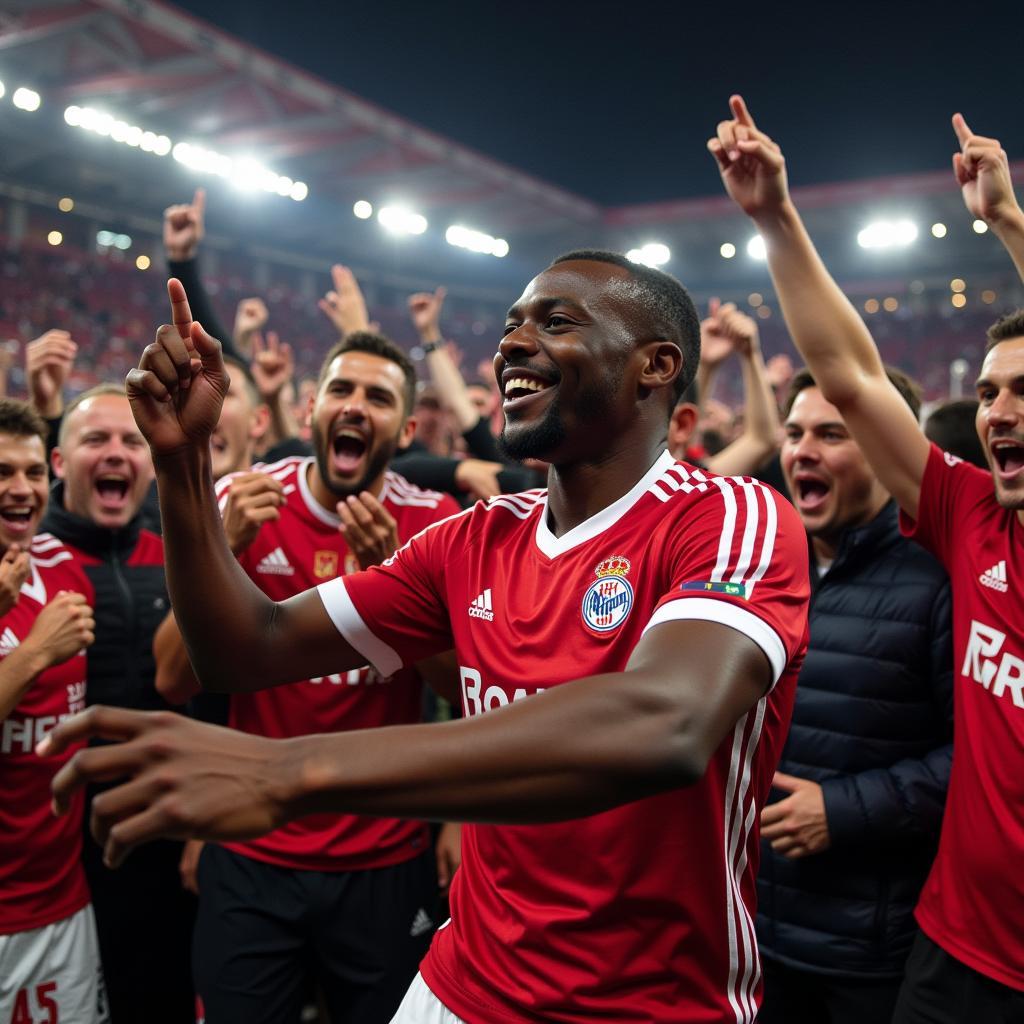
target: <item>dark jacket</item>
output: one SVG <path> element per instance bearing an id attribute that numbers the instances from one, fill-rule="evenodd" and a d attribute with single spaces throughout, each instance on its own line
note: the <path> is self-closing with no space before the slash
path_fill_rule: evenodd
<path id="1" fill-rule="evenodd" d="M 63 483 L 59 481 L 52 487 L 49 506 L 41 527 L 75 550 L 95 591 L 96 641 L 88 651 L 87 704 L 101 703 L 146 710 L 169 708 L 154 687 L 155 667 L 152 649 L 154 632 L 168 612 L 169 602 L 165 582 L 162 541 L 144 526 L 145 517 L 141 512 L 122 529 L 105 528 L 65 510 L 63 499 Z"/>
<path id="2" fill-rule="evenodd" d="M 801 969 L 844 976 L 900 976 L 914 933 L 913 910 L 936 849 L 950 771 L 953 710 L 950 589 L 945 572 L 933 557 L 899 535 L 895 503 L 890 502 L 873 521 L 844 535 L 833 564 L 820 578 L 811 557 L 810 647 L 799 677 L 792 724 L 778 770 L 821 783 L 832 845 L 826 852 L 789 861 L 762 842 L 756 927 L 763 956 Z"/>

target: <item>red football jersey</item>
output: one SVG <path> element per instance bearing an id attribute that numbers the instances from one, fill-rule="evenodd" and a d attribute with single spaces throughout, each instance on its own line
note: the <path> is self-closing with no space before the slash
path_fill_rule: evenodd
<path id="1" fill-rule="evenodd" d="M 349 672 L 231 696 L 229 725 L 241 731 L 276 738 L 413 723 L 422 719 L 422 679 L 413 667 L 382 674 L 369 666 Z M 306 482 L 313 458 L 289 458 L 273 464 L 252 467 L 281 481 L 288 501 L 280 510 L 280 520 L 263 524 L 253 542 L 238 558 L 250 578 L 271 598 L 280 601 L 358 567 L 339 530 L 340 520 L 336 513 L 319 505 Z M 284 867 L 326 871 L 362 870 L 402 862 L 425 850 L 429 840 L 425 823 L 324 813 L 302 818 L 253 841 L 225 844 L 240 853 Z M 399 475 L 388 470 L 379 499 L 396 521 L 400 539 L 406 540 L 433 523 L 460 510 L 452 497 L 415 487 Z M 231 476 L 217 483 L 217 494 L 222 509 L 226 505 Z"/>
<path id="2" fill-rule="evenodd" d="M 453 644 L 459 657 L 465 714 L 478 715 L 579 677 L 622 670 L 646 629 L 671 620 L 694 619 L 726 624 L 757 642 L 770 662 L 775 684 L 720 745 L 701 782 L 579 820 L 532 826 L 465 826 L 462 866 L 453 883 L 450 923 L 439 931 L 421 969 L 428 986 L 451 1011 L 471 1022 L 550 1022 L 753 1021 L 760 1001 L 760 972 L 753 924 L 759 819 L 788 726 L 799 665 L 805 648 L 808 581 L 806 537 L 794 509 L 766 486 L 750 479 L 714 477 L 663 454 L 629 493 L 558 539 L 548 529 L 545 491 L 497 497 L 422 533 L 380 568 L 320 586 L 325 606 L 343 636 L 384 673 Z"/>
<path id="3" fill-rule="evenodd" d="M 57 771 L 83 744 L 77 744 L 58 757 L 38 758 L 33 747 L 63 719 L 85 708 L 86 658 L 84 650 L 39 675 L 0 728 L 0 934 L 10 934 L 42 927 L 70 916 L 89 903 L 90 897 L 81 861 L 83 793 L 79 791 L 66 815 L 56 817 L 52 814 L 50 784 Z M 76 591 L 93 602 L 93 589 L 71 552 L 54 536 L 45 533 L 35 536 L 30 547 L 32 573 L 21 588 L 18 603 L 0 619 L 0 658 L 4 658 L 25 640 L 43 607 L 60 591 Z"/>
<path id="4" fill-rule="evenodd" d="M 958 960 L 1005 985 L 1024 991 L 1024 599 L 1020 588 L 1024 580 L 1024 531 L 1015 511 L 1002 508 L 996 500 L 992 475 L 932 446 L 923 481 L 917 522 L 902 516 L 903 530 L 942 560 L 952 583 L 955 675 L 954 757 L 938 853 L 917 909 L 917 918 L 925 933 Z"/>

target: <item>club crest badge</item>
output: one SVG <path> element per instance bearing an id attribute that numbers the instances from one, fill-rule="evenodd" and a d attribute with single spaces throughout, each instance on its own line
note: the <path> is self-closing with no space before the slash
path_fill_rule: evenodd
<path id="1" fill-rule="evenodd" d="M 333 578 L 337 576 L 338 566 L 338 553 L 330 550 L 317 550 L 314 555 L 314 574 L 316 578 L 321 579 Z"/>
<path id="2" fill-rule="evenodd" d="M 629 560 L 621 555 L 603 559 L 595 568 L 596 579 L 588 588 L 582 601 L 582 614 L 585 624 L 593 631 L 603 634 L 616 630 L 628 617 L 634 602 L 634 591 L 627 577 L 631 568 Z"/>

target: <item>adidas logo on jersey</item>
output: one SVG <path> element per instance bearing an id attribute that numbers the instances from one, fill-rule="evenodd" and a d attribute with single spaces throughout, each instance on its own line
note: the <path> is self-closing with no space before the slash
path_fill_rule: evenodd
<path id="1" fill-rule="evenodd" d="M 264 557 L 256 567 L 256 572 L 267 574 L 282 575 L 293 575 L 295 570 L 288 561 L 282 549 L 278 547 Z"/>
<path id="2" fill-rule="evenodd" d="M 5 656 L 11 653 L 21 643 L 10 627 L 6 627 L 0 637 L 0 656 Z"/>
<path id="3" fill-rule="evenodd" d="M 1007 592 L 1008 586 L 1005 560 L 1001 560 L 979 576 L 979 580 L 982 585 L 1003 593 Z"/>
<path id="4" fill-rule="evenodd" d="M 492 594 L 491 589 L 487 588 L 469 605 L 469 616 L 482 619 L 488 621 L 493 621 L 494 615 L 492 604 Z"/>
<path id="5" fill-rule="evenodd" d="M 425 933 L 433 928 L 433 921 L 423 908 L 419 908 L 415 916 L 410 931 L 410 936 L 417 937 Z"/>

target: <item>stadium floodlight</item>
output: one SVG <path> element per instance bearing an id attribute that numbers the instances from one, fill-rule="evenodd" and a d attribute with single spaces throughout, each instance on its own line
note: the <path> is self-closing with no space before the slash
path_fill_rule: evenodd
<path id="1" fill-rule="evenodd" d="M 979 219 L 975 219 L 972 224 L 972 227 L 975 233 L 980 234 L 985 234 L 988 230 L 988 224 L 983 220 Z"/>
<path id="2" fill-rule="evenodd" d="M 69 105 L 64 112 L 64 121 L 70 126 L 77 127 L 81 126 L 82 109 L 76 105 Z"/>
<path id="3" fill-rule="evenodd" d="M 118 249 L 124 251 L 130 248 L 132 243 L 131 237 L 125 234 L 116 234 L 113 239 L 113 246 Z"/>
<path id="4" fill-rule="evenodd" d="M 747 243 L 746 250 L 749 257 L 758 261 L 762 261 L 766 259 L 766 246 L 763 237 L 759 235 L 755 235 Z"/>
<path id="5" fill-rule="evenodd" d="M 53 230 L 48 233 L 47 238 L 48 243 L 52 246 L 58 246 L 62 244 L 63 236 L 61 232 L 57 230 Z"/>
<path id="6" fill-rule="evenodd" d="M 652 242 L 644 245 L 639 248 L 629 250 L 626 254 L 627 258 L 633 262 L 655 268 L 666 264 L 671 259 L 671 253 L 668 247 L 661 243 Z"/>
<path id="7" fill-rule="evenodd" d="M 138 270 L 147 270 L 151 265 L 151 261 L 149 256 L 141 253 L 136 259 L 135 264 Z"/>
<path id="8" fill-rule="evenodd" d="M 447 229 L 445 237 L 447 242 L 451 245 L 467 249 L 471 251 L 495 256 L 501 258 L 508 254 L 509 248 L 507 241 L 473 229 L 458 225 L 453 225 Z"/>
<path id="9" fill-rule="evenodd" d="M 931 234 L 938 239 L 945 237 L 947 233 L 947 228 L 945 224 L 940 222 L 937 222 L 931 225 Z"/>
<path id="10" fill-rule="evenodd" d="M 427 221 L 422 215 L 399 206 L 386 206 L 379 210 L 377 216 L 379 223 L 392 234 L 407 234 L 418 235 L 424 233 L 427 227 Z"/>
<path id="11" fill-rule="evenodd" d="M 12 97 L 12 102 L 14 106 L 25 111 L 33 112 L 39 109 L 41 102 L 41 98 L 39 93 L 31 89 L 24 87 L 17 88 Z"/>
<path id="12" fill-rule="evenodd" d="M 308 196 L 309 192 L 307 184 L 301 181 L 297 181 L 293 183 L 289 195 L 295 201 L 302 201 Z M 424 220 L 424 231 L 427 223 Z"/>
<path id="13" fill-rule="evenodd" d="M 858 233 L 857 238 L 858 245 L 863 248 L 880 250 L 896 248 L 905 248 L 914 242 L 918 236 L 918 227 L 907 218 L 894 221 L 884 220 L 875 221 L 870 223 Z"/>
<path id="14" fill-rule="evenodd" d="M 736 253 L 736 246 L 728 241 L 720 246 L 720 254 L 723 259 L 732 259 Z"/>
<path id="15" fill-rule="evenodd" d="M 2 98 L 5 94 L 6 90 L 3 81 L 0 81 L 0 98 Z"/>
<path id="16" fill-rule="evenodd" d="M 104 248 L 112 246 L 116 237 L 115 233 L 105 230 L 100 230 L 96 236 L 96 244 Z"/>
<path id="17" fill-rule="evenodd" d="M 369 219 L 373 213 L 373 207 L 371 203 L 365 200 L 359 200 L 353 204 L 353 213 L 356 218 L 361 219 Z"/>
<path id="18" fill-rule="evenodd" d="M 74 200 L 70 197 L 62 197 L 58 203 L 58 209 L 62 212 L 71 212 L 74 208 Z"/>

